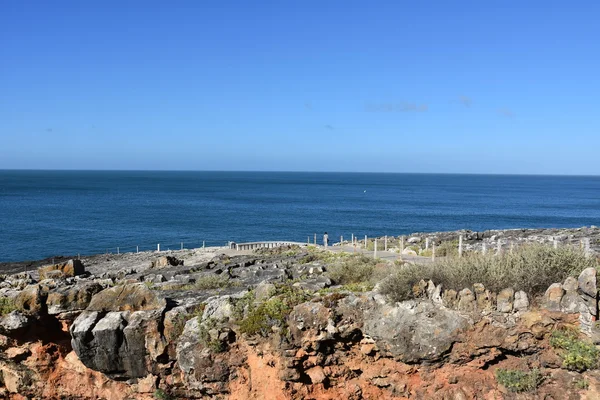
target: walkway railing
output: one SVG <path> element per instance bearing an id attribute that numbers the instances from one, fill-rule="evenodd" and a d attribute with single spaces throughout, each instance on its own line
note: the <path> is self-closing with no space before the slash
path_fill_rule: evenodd
<path id="1" fill-rule="evenodd" d="M 285 241 L 264 241 L 260 242 L 256 242 L 240 243 L 230 242 L 230 249 L 239 250 L 237 251 L 246 250 L 253 250 L 263 248 L 273 248 L 282 246 L 293 245 L 305 246 L 308 244 L 299 242 Z"/>

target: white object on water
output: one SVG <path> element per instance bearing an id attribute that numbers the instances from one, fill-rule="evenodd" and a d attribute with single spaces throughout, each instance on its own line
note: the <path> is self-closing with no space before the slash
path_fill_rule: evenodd
<path id="1" fill-rule="evenodd" d="M 364 190 L 364 194 L 365 193 L 368 191 Z"/>

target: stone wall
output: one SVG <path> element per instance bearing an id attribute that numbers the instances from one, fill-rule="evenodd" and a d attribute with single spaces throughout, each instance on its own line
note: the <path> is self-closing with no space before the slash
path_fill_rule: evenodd
<path id="1" fill-rule="evenodd" d="M 532 301 L 524 291 L 516 291 L 512 288 L 505 288 L 498 293 L 492 292 L 480 284 L 476 284 L 471 288 L 465 288 L 457 292 L 451 289 L 447 290 L 431 281 L 422 280 L 412 288 L 416 298 L 427 298 L 435 303 L 464 314 L 476 321 L 486 316 L 503 317 L 513 320 L 530 309 Z M 579 314 L 579 318 L 582 332 L 592 336 L 598 315 L 598 293 L 596 275 L 596 269 L 588 268 L 583 271 L 577 279 L 572 277 L 567 278 L 564 283 L 554 283 L 546 291 L 543 298 L 539 299 L 541 308 L 551 311 L 562 312 L 568 314 Z"/>

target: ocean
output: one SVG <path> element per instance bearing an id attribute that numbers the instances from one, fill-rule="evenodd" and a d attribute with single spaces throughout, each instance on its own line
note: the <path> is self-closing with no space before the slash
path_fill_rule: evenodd
<path id="1" fill-rule="evenodd" d="M 320 239 L 325 230 L 333 243 L 341 237 L 397 235 L 419 232 L 467 229 L 478 231 L 489 229 L 600 226 L 600 177 L 365 173 L 114 171 L 26 171 L 0 170 L 0 261 L 32 260 L 61 255 L 88 254 L 156 249 L 158 242 L 163 250 L 195 247 L 224 245 L 229 241 L 287 240 L 305 242 L 317 232 Z"/>

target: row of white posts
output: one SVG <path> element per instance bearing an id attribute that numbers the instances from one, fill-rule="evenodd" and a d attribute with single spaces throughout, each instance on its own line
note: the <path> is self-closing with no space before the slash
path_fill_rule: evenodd
<path id="1" fill-rule="evenodd" d="M 590 238 L 585 238 L 580 241 L 580 245 L 587 256 L 591 255 Z M 459 235 L 458 252 L 459 257 L 463 257 L 463 235 Z M 351 238 L 352 245 L 355 249 L 359 245 L 357 237 L 352 233 Z M 378 244 L 378 239 L 374 238 L 374 258 L 377 258 Z M 502 242 L 498 239 L 496 253 L 500 254 L 502 250 Z M 400 241 L 400 252 L 404 251 L 404 236 L 401 236 Z M 430 243 L 430 238 L 427 237 L 425 241 L 425 250 L 429 249 Z M 432 260 L 435 260 L 435 243 L 431 243 L 432 247 Z M 487 248 L 486 243 L 482 243 L 482 254 L 487 254 Z M 365 234 L 364 241 L 364 248 L 367 249 L 368 243 L 368 238 Z M 384 238 L 384 251 L 387 251 L 387 235 Z M 558 249 L 558 242 L 555 238 L 553 241 L 553 247 Z M 314 244 L 317 245 L 317 235 L 315 232 L 314 237 Z M 514 248 L 514 243 L 510 243 L 510 251 L 512 252 Z M 340 236 L 340 245 L 344 243 L 343 236 Z M 308 239 L 308 244 L 310 244 L 310 236 Z"/>
<path id="2" fill-rule="evenodd" d="M 157 252 L 161 252 L 161 247 L 160 243 L 158 244 L 157 245 Z M 184 242 L 181 242 L 180 245 L 180 249 L 183 250 L 184 250 Z M 202 241 L 202 247 L 204 250 L 205 246 L 205 241 Z M 139 253 L 139 246 L 136 246 L 136 253 Z M 120 254 L 120 247 L 117 247 L 117 254 Z M 108 249 L 106 252 L 108 253 Z"/>
<path id="3" fill-rule="evenodd" d="M 160 252 L 161 250 L 160 244 L 157 244 L 157 252 Z M 181 242 L 181 246 L 180 249 L 183 250 L 184 250 L 184 242 Z M 203 241 L 202 243 L 202 247 L 204 250 L 205 246 L 205 241 Z M 136 252 L 139 253 L 139 246 L 136 246 Z"/>

